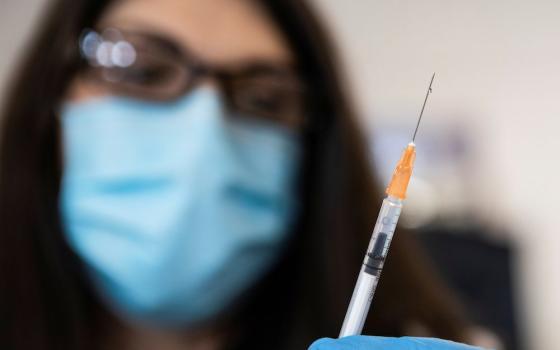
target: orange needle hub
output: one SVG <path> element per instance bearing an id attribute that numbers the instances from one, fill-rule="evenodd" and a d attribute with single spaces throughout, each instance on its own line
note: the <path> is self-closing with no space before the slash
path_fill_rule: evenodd
<path id="1" fill-rule="evenodd" d="M 406 198 L 406 193 L 410 179 L 412 174 L 414 163 L 416 156 L 416 149 L 415 144 L 411 142 L 407 146 L 403 152 L 401 157 L 393 173 L 391 181 L 388 186 L 386 190 L 386 194 L 403 200 Z"/>

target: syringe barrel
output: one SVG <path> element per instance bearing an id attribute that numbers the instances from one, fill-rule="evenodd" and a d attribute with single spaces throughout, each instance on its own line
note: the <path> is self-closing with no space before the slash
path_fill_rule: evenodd
<path id="1" fill-rule="evenodd" d="M 402 200 L 396 197 L 388 196 L 383 201 L 361 269 L 358 278 L 339 336 L 341 338 L 347 336 L 361 334 L 383 267 L 396 226 L 402 210 Z"/>
<path id="2" fill-rule="evenodd" d="M 368 247 L 364 262 L 364 269 L 369 272 L 373 269 L 377 269 L 381 270 L 385 261 L 403 206 L 403 201 L 397 197 L 388 196 L 383 201 Z"/>

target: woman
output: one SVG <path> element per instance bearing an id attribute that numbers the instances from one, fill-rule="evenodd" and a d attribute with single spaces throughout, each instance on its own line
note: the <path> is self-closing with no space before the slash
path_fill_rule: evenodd
<path id="1" fill-rule="evenodd" d="M 59 0 L 52 4 L 41 31 L 29 50 L 11 90 L 3 121 L 0 167 L 1 273 L 0 301 L 2 349 L 303 349 L 319 337 L 337 335 L 379 202 L 353 115 L 341 86 L 327 39 L 308 7 L 302 1 L 196 0 L 141 0 L 127 1 Z M 412 325 L 419 325 L 435 336 L 462 341 L 467 324 L 456 304 L 429 268 L 407 233 L 399 231 L 364 334 L 402 336 Z M 398 349 L 416 346 L 420 349 L 464 349 L 458 344 L 412 338 L 363 337 L 316 341 L 312 349 Z"/>

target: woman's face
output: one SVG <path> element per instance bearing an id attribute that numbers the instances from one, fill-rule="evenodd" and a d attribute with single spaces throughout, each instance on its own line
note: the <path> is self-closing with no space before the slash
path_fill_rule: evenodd
<path id="1" fill-rule="evenodd" d="M 97 28 L 115 28 L 127 31 L 154 34 L 171 42 L 181 49 L 190 53 L 206 64 L 217 67 L 245 66 L 255 62 L 276 67 L 287 67 L 293 65 L 293 58 L 279 31 L 255 1 L 245 0 L 120 0 L 111 5 L 100 19 Z M 68 100 L 79 101 L 110 93 L 104 86 L 84 79 L 77 79 L 70 85 Z"/>
<path id="2" fill-rule="evenodd" d="M 223 311 L 277 261 L 296 215 L 298 195 L 295 187 L 300 158 L 299 121 L 303 120 L 303 100 L 292 57 L 279 32 L 255 2 L 246 0 L 122 0 L 110 6 L 92 32 L 85 34 L 81 41 L 82 55 L 89 61 L 73 81 L 61 115 L 64 163 L 60 200 L 65 231 L 71 246 L 87 265 L 94 286 L 108 305 L 124 318 L 159 325 L 187 325 L 208 320 Z"/>

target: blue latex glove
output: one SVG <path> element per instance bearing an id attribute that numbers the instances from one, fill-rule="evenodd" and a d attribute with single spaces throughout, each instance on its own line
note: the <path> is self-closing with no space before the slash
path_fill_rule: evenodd
<path id="1" fill-rule="evenodd" d="M 397 338 L 369 336 L 351 336 L 339 339 L 323 338 L 316 341 L 310 346 L 308 350 L 478 350 L 482 349 L 480 348 L 461 344 L 444 340 L 432 338 L 423 338 L 407 337 Z"/>

